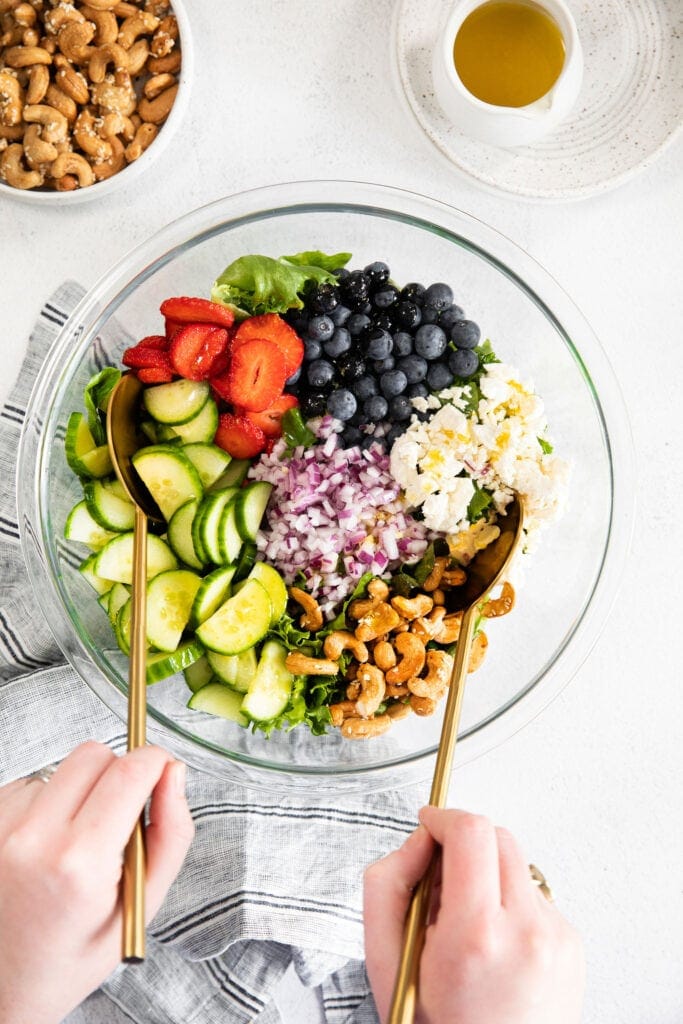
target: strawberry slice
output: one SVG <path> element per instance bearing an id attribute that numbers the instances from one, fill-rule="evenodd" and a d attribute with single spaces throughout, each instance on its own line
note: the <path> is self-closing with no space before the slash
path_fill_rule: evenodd
<path id="1" fill-rule="evenodd" d="M 207 323 L 227 327 L 233 326 L 234 318 L 232 311 L 224 305 L 205 299 L 197 297 L 172 297 L 161 303 L 160 310 L 162 315 L 174 321 L 186 324 L 191 323 Z"/>
<path id="2" fill-rule="evenodd" d="M 166 339 L 159 336 L 150 336 L 134 346 L 127 349 L 123 354 L 122 361 L 125 365 L 131 368 L 163 368 L 172 373 L 171 362 L 166 347 Z M 163 347 L 159 344 L 160 340 L 164 343 Z"/>
<path id="3" fill-rule="evenodd" d="M 141 382 L 147 384 L 153 384 L 168 383 L 173 380 L 173 374 L 171 370 L 160 367 L 142 367 L 136 371 L 136 375 Z"/>
<path id="4" fill-rule="evenodd" d="M 233 350 L 249 341 L 256 338 L 268 340 L 279 348 L 285 359 L 286 380 L 299 368 L 303 359 L 304 347 L 302 340 L 290 325 L 285 322 L 278 314 L 271 313 L 253 317 L 247 319 L 240 324 L 236 332 L 233 343 Z"/>
<path id="5" fill-rule="evenodd" d="M 266 410 L 259 412 L 249 411 L 245 412 L 246 417 L 260 428 L 268 438 L 276 438 L 282 435 L 281 419 L 286 411 L 297 406 L 299 400 L 292 394 L 284 393 Z"/>
<path id="6" fill-rule="evenodd" d="M 253 339 L 245 343 L 232 353 L 231 363 L 227 374 L 228 386 L 228 395 L 227 400 L 240 405 L 251 411 L 261 411 L 269 408 L 281 395 L 286 379 L 285 359 L 280 349 L 270 341 L 259 339 Z"/>
<path id="7" fill-rule="evenodd" d="M 173 339 L 185 325 L 185 324 L 179 321 L 166 317 L 165 320 L 165 333 L 168 345 Z"/>
<path id="8" fill-rule="evenodd" d="M 214 362 L 226 352 L 228 345 L 228 332 L 223 328 L 204 323 L 194 323 L 183 327 L 173 339 L 170 345 L 170 360 L 175 371 L 186 379 L 199 381 L 208 379 L 212 375 Z"/>
<path id="9" fill-rule="evenodd" d="M 260 453 L 266 445 L 266 438 L 263 432 L 259 427 L 243 416 L 224 413 L 219 417 L 219 425 L 214 438 L 214 443 L 222 448 L 235 458 L 240 459 L 250 458 Z"/>

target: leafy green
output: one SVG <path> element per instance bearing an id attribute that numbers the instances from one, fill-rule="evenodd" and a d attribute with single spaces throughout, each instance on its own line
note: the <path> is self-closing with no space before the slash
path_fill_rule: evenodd
<path id="1" fill-rule="evenodd" d="M 472 480 L 475 490 L 468 506 L 467 515 L 468 520 L 473 523 L 480 519 L 484 514 L 486 509 L 492 504 L 492 497 L 489 492 L 479 487 L 476 481 Z"/>
<path id="2" fill-rule="evenodd" d="M 301 308 L 303 304 L 301 296 L 309 282 L 319 283 L 336 282 L 336 277 L 322 264 L 328 260 L 335 261 L 337 256 L 328 257 L 321 253 L 305 253 L 298 256 L 284 257 L 277 259 L 260 255 L 247 255 L 234 260 L 215 281 L 211 293 L 212 300 L 232 307 L 237 317 L 243 319 L 247 316 L 269 313 L 283 313 L 292 308 Z M 297 261 L 306 256 L 312 256 L 318 261 L 314 265 Z"/>
<path id="3" fill-rule="evenodd" d="M 490 340 L 486 339 L 481 345 L 476 347 L 475 351 L 479 357 L 480 365 L 486 365 L 492 363 L 499 363 L 500 361 L 493 350 Z"/>
<path id="4" fill-rule="evenodd" d="M 281 422 L 282 431 L 282 435 L 286 443 L 286 450 L 289 455 L 297 446 L 309 447 L 313 445 L 317 439 L 315 434 L 308 428 L 301 415 L 299 407 L 295 407 L 288 410 L 283 414 Z"/>
<path id="5" fill-rule="evenodd" d="M 315 637 L 307 630 L 300 629 L 286 611 L 279 620 L 271 626 L 267 635 L 267 639 L 277 640 L 283 644 L 288 651 L 299 651 L 304 647 L 315 648 L 316 642 Z"/>
<path id="6" fill-rule="evenodd" d="M 352 253 L 339 253 L 332 255 L 327 255 L 319 251 L 308 251 L 289 256 L 282 256 L 280 259 L 294 265 L 303 266 L 318 267 L 330 272 L 345 266 L 351 258 Z"/>
<path id="7" fill-rule="evenodd" d="M 86 409 L 88 425 L 96 445 L 100 446 L 107 443 L 106 430 L 102 413 L 106 411 L 109 395 L 118 382 L 121 376 L 121 371 L 112 367 L 107 367 L 93 376 L 86 386 L 84 393 L 84 404 Z"/>
<path id="8" fill-rule="evenodd" d="M 554 446 L 550 442 L 540 436 L 536 438 L 544 454 L 551 454 L 554 450 Z"/>

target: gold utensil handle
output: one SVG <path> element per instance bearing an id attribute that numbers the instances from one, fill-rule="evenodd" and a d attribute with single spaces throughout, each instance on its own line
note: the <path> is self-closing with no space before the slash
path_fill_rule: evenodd
<path id="1" fill-rule="evenodd" d="M 426 873 L 414 891 L 406 918 L 401 956 L 387 1024 L 412 1024 L 414 1019 L 418 993 L 419 964 L 423 948 L 431 900 L 433 883 L 440 853 L 436 850 Z M 475 605 L 465 612 L 457 645 L 429 802 L 432 806 L 444 807 L 446 803 L 469 660 L 477 609 Z"/>
<path id="2" fill-rule="evenodd" d="M 131 643 L 130 652 L 128 715 L 128 751 L 145 745 L 146 739 L 146 592 L 147 560 L 147 516 L 137 505 L 135 510 L 132 591 Z M 122 961 L 127 962 L 139 962 L 145 959 L 145 886 L 146 862 L 143 811 L 125 848 L 122 881 L 123 924 L 122 941 Z"/>

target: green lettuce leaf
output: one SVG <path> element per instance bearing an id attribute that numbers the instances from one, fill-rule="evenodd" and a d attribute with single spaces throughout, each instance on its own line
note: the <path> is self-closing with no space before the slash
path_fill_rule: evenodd
<path id="1" fill-rule="evenodd" d="M 99 446 L 107 443 L 106 430 L 104 414 L 106 410 L 110 393 L 116 385 L 121 376 L 121 371 L 112 367 L 107 367 L 92 377 L 86 386 L 84 393 L 84 404 L 86 409 L 88 426 L 95 442 Z"/>
<path id="2" fill-rule="evenodd" d="M 550 442 L 540 436 L 536 438 L 544 454 L 551 454 L 554 450 L 554 446 Z"/>
<path id="3" fill-rule="evenodd" d="M 492 503 L 492 498 L 491 494 L 482 488 L 480 488 L 474 480 L 472 480 L 475 490 L 468 506 L 467 517 L 470 523 L 474 523 L 484 515 L 485 511 Z"/>
<path id="4" fill-rule="evenodd" d="M 282 435 L 285 440 L 287 453 L 290 454 L 297 446 L 309 447 L 313 445 L 317 440 L 316 436 L 307 426 L 303 419 L 299 408 L 295 407 L 286 411 L 282 417 L 281 423 L 282 431 Z"/>
<path id="5" fill-rule="evenodd" d="M 308 251 L 293 255 L 280 257 L 280 259 L 294 265 L 301 266 L 318 267 L 330 272 L 343 267 L 348 263 L 351 258 L 352 253 L 340 253 L 328 255 L 319 251 Z"/>
<path id="6" fill-rule="evenodd" d="M 234 260 L 214 282 L 211 294 L 212 301 L 220 302 L 233 308 L 238 318 L 272 312 L 283 313 L 292 308 L 301 308 L 303 303 L 300 297 L 309 283 L 337 282 L 335 276 L 319 263 L 311 265 L 293 262 L 297 257 L 290 257 L 277 259 L 259 255 L 247 255 Z M 320 260 L 334 260 L 338 257 L 327 257 L 321 253 L 313 253 Z"/>

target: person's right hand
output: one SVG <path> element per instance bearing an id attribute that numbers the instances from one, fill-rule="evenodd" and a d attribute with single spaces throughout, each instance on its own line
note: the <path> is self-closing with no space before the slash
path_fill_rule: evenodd
<path id="1" fill-rule="evenodd" d="M 420 966 L 417 1020 L 420 1024 L 579 1024 L 584 986 L 584 964 L 580 937 L 531 882 L 528 865 L 515 839 L 505 830 L 494 827 L 487 819 L 463 812 L 425 807 L 420 814 L 421 824 L 401 848 L 368 868 L 365 875 L 365 937 L 367 970 L 380 1017 L 387 1020 L 401 949 L 405 918 L 413 889 L 426 871 L 436 842 L 441 846 L 441 868 Z"/>

